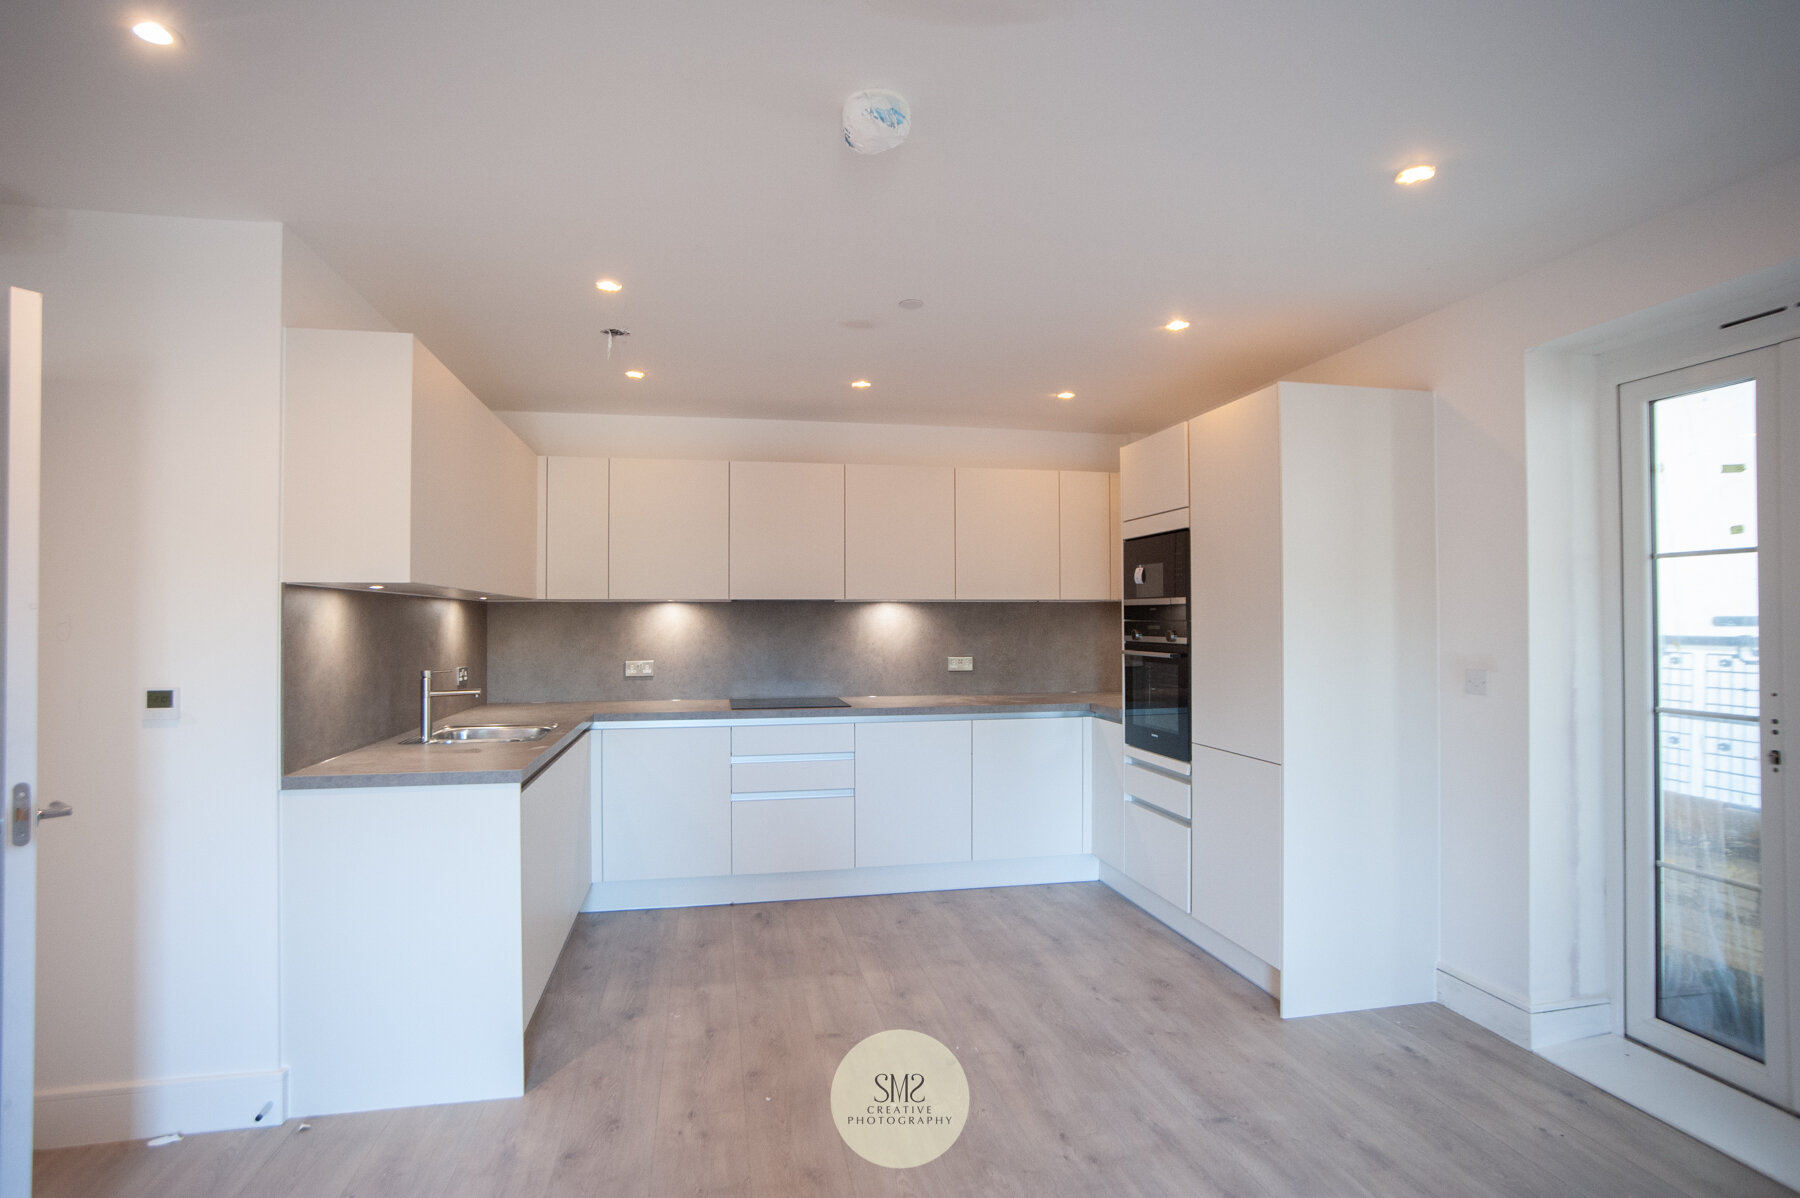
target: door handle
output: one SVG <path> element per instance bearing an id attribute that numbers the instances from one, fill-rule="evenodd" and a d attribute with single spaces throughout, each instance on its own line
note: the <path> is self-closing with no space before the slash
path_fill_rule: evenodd
<path id="1" fill-rule="evenodd" d="M 39 821 L 70 816 L 74 814 L 74 809 L 69 805 L 61 801 L 53 801 L 46 808 L 42 808 L 37 811 L 37 816 Z"/>
<path id="2" fill-rule="evenodd" d="M 1144 565 L 1139 565 L 1134 568 L 1133 577 L 1134 584 L 1141 585 L 1145 583 L 1144 573 L 1145 569 Z"/>
<path id="3" fill-rule="evenodd" d="M 1181 655 L 1165 652 L 1155 652 L 1127 649 L 1122 651 L 1124 656 L 1140 657 L 1164 659 L 1174 659 Z"/>

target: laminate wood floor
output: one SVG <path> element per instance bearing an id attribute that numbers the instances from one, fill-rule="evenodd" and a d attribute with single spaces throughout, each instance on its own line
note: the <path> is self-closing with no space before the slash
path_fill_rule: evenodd
<path id="1" fill-rule="evenodd" d="M 1436 1005 L 1281 1022 L 1270 999 L 1097 883 L 581 916 L 530 1032 L 530 1088 L 523 1099 L 289 1121 L 277 1129 L 198 1135 L 156 1150 L 135 1142 L 38 1153 L 36 1194 L 70 1198 L 635 1196 L 1120 1195 L 1548 1195 L 1776 1195 L 1790 1191 Z M 971 1084 L 971 1112 L 961 1139 L 941 1158 L 913 1170 L 889 1170 L 864 1162 L 842 1143 L 829 1116 L 829 1084 L 842 1054 L 867 1035 L 890 1027 L 924 1030 L 955 1050 Z"/>

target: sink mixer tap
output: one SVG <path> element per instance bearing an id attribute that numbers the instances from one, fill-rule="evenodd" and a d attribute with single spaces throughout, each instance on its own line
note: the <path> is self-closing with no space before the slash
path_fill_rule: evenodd
<path id="1" fill-rule="evenodd" d="M 432 733 L 431 703 L 433 698 L 459 696 L 480 696 L 484 692 L 479 688 L 432 691 L 433 671 L 428 669 L 421 672 L 420 706 L 420 739 L 422 743 L 429 743 Z M 458 682 L 463 681 L 467 675 L 460 667 L 457 671 Z"/>

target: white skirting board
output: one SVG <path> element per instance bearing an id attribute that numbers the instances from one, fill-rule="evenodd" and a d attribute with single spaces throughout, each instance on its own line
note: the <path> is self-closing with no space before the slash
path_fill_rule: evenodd
<path id="1" fill-rule="evenodd" d="M 71 1087 L 40 1091 L 35 1095 L 34 1148 L 43 1149 L 150 1138 L 171 1133 L 189 1134 L 210 1131 L 279 1126 L 285 1119 L 286 1069 L 264 1072 Z"/>
<path id="2" fill-rule="evenodd" d="M 1158 896 L 1109 865 L 1099 863 L 1099 880 L 1119 894 L 1265 992 L 1278 999 L 1280 995 L 1280 972 L 1255 955 Z"/>
<path id="3" fill-rule="evenodd" d="M 805 899 L 1055 883 L 1096 880 L 1098 862 L 1089 854 L 1050 857 L 990 860 L 798 873 L 600 883 L 591 886 L 583 912 L 592 912 L 768 902 Z"/>
<path id="4" fill-rule="evenodd" d="M 1540 1053 L 1556 1045 L 1613 1031 L 1614 1012 L 1610 1000 L 1603 996 L 1530 1006 L 1520 997 L 1497 987 L 1481 983 L 1441 966 L 1437 972 L 1437 1001 L 1456 1013 L 1518 1045 Z"/>

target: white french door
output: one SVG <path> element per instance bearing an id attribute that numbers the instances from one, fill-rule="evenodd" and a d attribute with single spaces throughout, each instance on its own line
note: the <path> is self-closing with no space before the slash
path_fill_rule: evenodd
<path id="1" fill-rule="evenodd" d="M 1791 809 L 1789 774 L 1800 765 L 1800 744 L 1784 755 L 1785 678 L 1800 679 L 1791 654 L 1800 637 L 1800 546 L 1800 416 L 1783 394 L 1800 384 L 1800 342 L 1790 342 L 1627 383 L 1619 389 L 1624 563 L 1626 700 L 1626 1020 L 1628 1036 L 1791 1110 L 1795 1106 L 1794 1025 L 1797 957 L 1793 882 L 1800 870 L 1800 824 Z"/>

